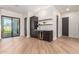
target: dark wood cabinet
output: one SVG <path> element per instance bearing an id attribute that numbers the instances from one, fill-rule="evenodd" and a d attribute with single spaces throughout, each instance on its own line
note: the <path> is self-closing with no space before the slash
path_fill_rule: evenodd
<path id="1" fill-rule="evenodd" d="M 53 40 L 53 31 L 48 31 L 44 30 L 46 31 L 38 31 L 38 35 L 39 33 L 38 38 L 41 40 L 49 41 L 49 42 Z"/>
<path id="2" fill-rule="evenodd" d="M 38 17 L 34 16 L 33 16 L 31 17 L 30 18 L 30 36 L 35 38 L 39 38 L 41 40 L 49 41 L 49 42 L 53 40 L 53 31 L 51 30 L 37 30 L 38 24 Z"/>
<path id="3" fill-rule="evenodd" d="M 36 38 L 38 37 L 37 26 L 38 28 L 38 17 L 34 16 L 33 16 L 31 17 L 30 18 L 30 36 Z"/>

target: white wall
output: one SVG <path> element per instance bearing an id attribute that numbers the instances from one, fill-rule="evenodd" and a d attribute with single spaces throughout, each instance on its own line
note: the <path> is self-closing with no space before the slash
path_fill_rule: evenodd
<path id="1" fill-rule="evenodd" d="M 28 12 L 27 15 L 27 38 L 31 37 L 30 36 L 30 17 L 34 15 L 33 14 L 32 12 Z"/>
<path id="2" fill-rule="evenodd" d="M 69 13 L 66 13 L 61 16 L 64 17 L 69 17 L 69 37 L 78 38 L 79 38 L 79 13 L 77 12 L 73 12 Z"/>
<path id="3" fill-rule="evenodd" d="M 14 17 L 16 17 L 20 18 L 20 36 L 24 36 L 24 19 L 26 15 L 27 17 L 27 37 L 30 37 L 30 19 L 28 19 L 32 16 L 38 16 L 39 17 L 39 21 L 40 20 L 51 18 L 54 19 L 52 21 L 48 21 L 48 22 L 53 24 L 54 25 L 47 26 L 43 26 L 42 29 L 51 30 L 53 30 L 53 38 L 54 40 L 57 39 L 56 34 L 57 36 L 56 31 L 56 21 L 57 19 L 56 17 L 58 14 L 59 18 L 58 22 L 59 20 L 58 25 L 58 35 L 59 37 L 62 36 L 62 21 L 61 16 L 58 10 L 53 6 L 51 7 L 41 9 L 35 13 L 36 12 L 28 12 L 27 15 L 20 14 L 12 11 L 1 9 L 0 12 L 0 18 L 1 16 L 2 15 Z M 1 17 L 0 19 L 0 39 L 1 37 Z M 63 14 L 64 17 L 66 14 Z M 72 35 L 71 34 L 71 36 L 72 36 Z M 73 34 L 73 36 L 74 36 L 74 35 Z"/>
<path id="4" fill-rule="evenodd" d="M 13 17 L 17 17 L 20 18 L 20 36 L 24 36 L 24 19 L 25 15 L 24 15 L 14 12 L 7 10 L 1 9 L 0 12 L 0 39 L 1 37 L 1 15 L 9 16 Z"/>
<path id="5" fill-rule="evenodd" d="M 59 31 L 58 29 L 59 33 L 59 38 L 61 35 L 61 24 L 60 13 L 56 10 L 54 6 L 50 7 L 40 10 L 36 13 L 35 12 L 35 16 L 38 16 L 39 18 L 39 20 L 48 19 L 49 18 L 53 18 L 51 19 L 53 20 L 48 22 L 53 24 L 54 25 L 45 26 L 41 26 L 41 28 L 47 30 L 51 30 L 49 29 L 53 30 L 53 38 L 54 40 L 57 39 L 56 34 L 56 22 L 57 18 L 56 17 L 58 14 L 59 18 Z"/>

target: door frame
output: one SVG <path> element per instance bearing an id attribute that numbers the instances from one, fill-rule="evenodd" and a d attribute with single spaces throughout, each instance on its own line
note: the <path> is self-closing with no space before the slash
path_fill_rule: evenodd
<path id="1" fill-rule="evenodd" d="M 56 27 L 57 35 L 56 35 L 58 39 L 58 22 L 59 16 L 57 14 L 56 19 Z"/>

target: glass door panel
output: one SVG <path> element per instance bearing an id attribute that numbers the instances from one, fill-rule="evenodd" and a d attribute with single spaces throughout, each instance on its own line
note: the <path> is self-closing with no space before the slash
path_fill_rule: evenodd
<path id="1" fill-rule="evenodd" d="M 20 24 L 18 23 L 20 23 L 18 18 L 13 18 L 13 29 L 12 27 L 13 32 L 13 36 L 19 36 L 20 34 Z"/>
<path id="2" fill-rule="evenodd" d="M 2 37 L 5 38 L 13 36 L 12 35 L 12 25 L 11 18 L 7 17 L 2 17 L 2 21 L 1 19 L 2 23 L 1 21 L 2 25 Z"/>

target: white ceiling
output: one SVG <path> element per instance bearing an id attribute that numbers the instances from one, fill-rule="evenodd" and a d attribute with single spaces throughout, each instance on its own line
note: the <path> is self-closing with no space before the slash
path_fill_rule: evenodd
<path id="1" fill-rule="evenodd" d="M 72 12 L 79 11 L 79 5 L 55 5 L 56 9 L 58 9 L 61 13 Z M 69 11 L 65 10 L 68 9 L 67 8 L 71 10 Z"/>
<path id="2" fill-rule="evenodd" d="M 29 11 L 31 12 L 35 12 L 40 9 L 45 8 L 50 6 L 54 6 L 52 5 L 0 5 L 1 10 L 2 9 L 5 9 L 17 12 L 25 14 L 26 13 Z M 60 11 L 62 13 L 69 12 L 67 11 L 66 10 L 68 7 L 70 9 L 69 13 L 70 12 L 79 11 L 79 5 L 55 5 L 56 9 Z"/>
<path id="3" fill-rule="evenodd" d="M 49 7 L 49 5 L 0 5 L 1 10 L 2 9 L 5 9 L 17 12 L 22 13 L 24 13 L 22 14 L 29 12 L 27 11 L 34 12 L 42 8 Z"/>

